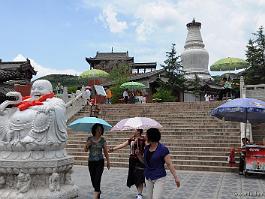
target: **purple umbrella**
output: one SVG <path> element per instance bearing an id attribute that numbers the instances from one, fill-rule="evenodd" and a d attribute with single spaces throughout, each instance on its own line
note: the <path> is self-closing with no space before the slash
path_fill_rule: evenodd
<path id="1" fill-rule="evenodd" d="M 216 117 L 220 119 L 223 119 L 227 121 L 236 121 L 246 123 L 248 122 L 253 123 L 261 123 L 265 122 L 265 102 L 263 101 L 252 98 L 238 98 L 236 99 L 227 101 L 227 102 L 214 109 L 211 113 L 211 115 Z"/>
<path id="2" fill-rule="evenodd" d="M 162 126 L 160 123 L 153 119 L 145 117 L 134 117 L 132 118 L 127 118 L 122 120 L 115 125 L 111 130 L 112 131 L 120 131 L 136 129 L 141 129 L 158 128 L 162 128 Z"/>
<path id="3" fill-rule="evenodd" d="M 227 102 L 212 110 L 211 115 L 216 117 L 220 119 L 223 119 L 227 121 L 236 121 L 246 123 L 250 122 L 251 123 L 261 123 L 265 122 L 265 102 L 263 101 L 252 98 L 238 98 L 236 99 L 227 101 Z M 245 138 L 246 136 L 246 127 L 245 129 Z"/>

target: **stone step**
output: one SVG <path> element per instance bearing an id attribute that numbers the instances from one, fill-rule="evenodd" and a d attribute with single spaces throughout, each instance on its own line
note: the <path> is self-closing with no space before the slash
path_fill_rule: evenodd
<path id="1" fill-rule="evenodd" d="M 161 140 L 173 140 L 171 141 L 184 139 L 187 140 L 220 140 L 220 143 L 224 141 L 229 142 L 229 140 L 234 140 L 238 141 L 240 140 L 240 136 L 238 132 L 231 132 L 217 133 L 213 133 L 205 132 L 205 134 L 202 133 L 204 132 L 189 132 L 191 133 L 183 132 L 163 132 L 163 134 Z M 117 132 L 113 132 L 109 133 L 108 132 L 104 134 L 104 138 L 107 140 L 118 140 L 118 139 L 126 141 L 127 140 L 134 135 L 133 134 L 133 133 L 126 132 L 121 133 Z M 92 136 L 92 134 L 88 134 L 84 135 L 78 134 L 80 135 L 70 135 L 68 136 L 68 140 L 78 139 L 79 140 L 86 140 L 87 138 Z"/>
<path id="2" fill-rule="evenodd" d="M 188 157 L 186 154 L 182 154 L 171 152 L 170 153 L 173 160 L 202 160 L 207 161 L 205 160 L 212 161 L 226 161 L 227 159 L 227 155 L 214 155 L 208 154 L 204 155 L 196 154 L 190 154 Z M 113 159 L 117 159 L 120 161 L 124 159 L 128 159 L 129 155 L 125 153 L 109 153 L 110 157 L 115 161 L 117 161 Z M 87 152 L 75 152 L 67 150 L 68 155 L 87 158 L 88 154 Z M 236 159 L 238 159 L 239 155 L 240 154 L 236 154 Z"/>
<path id="3" fill-rule="evenodd" d="M 174 160 L 172 157 L 172 162 L 174 165 L 178 165 L 178 166 L 182 165 L 203 166 L 207 166 L 224 167 L 229 167 L 229 165 L 227 161 L 220 161 L 196 160 Z M 110 157 L 110 160 L 111 164 L 115 163 L 116 162 L 128 165 L 128 158 L 114 158 Z M 75 163 L 77 161 L 86 162 L 88 161 L 88 157 L 80 156 L 74 156 Z"/>
<path id="4" fill-rule="evenodd" d="M 180 112 L 180 110 L 174 111 L 175 110 L 170 110 L 166 111 L 164 108 L 163 110 L 159 110 L 155 111 L 147 110 L 150 111 L 143 114 L 142 110 L 141 112 L 130 112 L 130 115 L 126 114 L 126 110 L 125 110 L 121 112 L 115 112 L 105 111 L 105 113 L 103 114 L 98 114 L 102 117 L 114 116 L 121 117 L 136 117 L 136 116 L 156 118 L 161 117 L 165 117 L 169 116 L 174 118 L 175 117 L 181 117 L 179 116 L 188 117 L 197 115 L 199 117 L 205 116 L 206 117 L 211 117 L 216 118 L 212 116 L 211 115 L 212 110 L 203 110 L 199 112 L 194 111 L 190 112 Z M 77 114 L 83 115 L 86 114 L 90 114 L 90 111 L 82 111 Z"/>
<path id="5" fill-rule="evenodd" d="M 144 104 L 138 105 L 140 104 L 134 104 L 124 105 L 120 104 L 120 105 L 115 107 L 115 105 L 107 106 L 109 107 L 100 105 L 99 107 L 101 110 L 114 111 L 120 111 L 125 110 L 132 109 L 131 112 L 142 111 L 145 109 L 149 110 L 151 109 L 155 111 L 162 110 L 181 110 L 179 111 L 188 110 L 203 110 L 214 109 L 214 108 L 219 105 L 213 106 L 215 105 L 210 106 L 206 106 L 203 104 L 199 105 L 186 105 L 182 103 L 178 104 L 176 103 L 172 105 L 173 104 L 167 104 L 164 103 L 160 104 Z M 83 109 L 88 110 L 91 108 L 87 106 Z M 179 105 L 181 106 L 178 106 Z"/>
<path id="6" fill-rule="evenodd" d="M 209 115 L 205 115 L 199 116 L 201 115 L 196 115 L 195 113 L 191 115 L 175 115 L 175 116 L 170 114 L 170 113 L 165 116 L 162 116 L 158 114 L 157 116 L 149 116 L 145 115 L 144 117 L 149 117 L 156 120 L 160 120 L 162 119 L 166 121 L 176 119 L 186 120 L 190 119 L 195 120 L 199 120 L 206 119 L 212 121 L 216 120 L 216 118 Z M 101 118 L 107 119 L 110 120 L 124 119 L 132 117 L 134 117 L 134 116 L 122 115 L 110 115 L 106 116 L 102 116 Z M 138 116 L 140 115 L 135 115 Z"/>
<path id="7" fill-rule="evenodd" d="M 182 151 L 193 152 L 195 153 L 203 151 L 206 152 L 229 152 L 231 148 L 231 146 L 225 147 L 220 148 L 220 147 L 215 146 L 211 147 L 207 146 L 206 147 L 202 146 L 198 147 L 191 146 L 187 147 L 173 146 L 169 146 L 170 151 L 177 151 L 175 152 Z M 83 150 L 84 144 L 81 145 L 69 144 L 66 149 L 71 149 L 76 148 L 78 149 Z M 129 154 L 129 148 L 125 148 L 123 149 L 118 150 L 123 153 Z M 108 147 L 114 147 L 114 145 L 108 145 Z M 239 144 L 238 146 L 232 146 L 235 147 L 237 149 L 239 148 Z"/>
<path id="8" fill-rule="evenodd" d="M 167 121 L 172 121 L 176 120 L 187 121 L 187 122 L 191 120 L 192 121 L 196 122 L 197 121 L 208 121 L 206 122 L 216 121 L 217 119 L 209 115 L 207 116 L 196 116 L 196 114 L 190 115 L 192 116 L 181 116 L 183 115 L 173 116 L 167 113 L 167 116 L 159 116 L 159 112 L 157 116 L 146 116 L 145 114 L 145 117 L 149 117 L 156 120 L 160 122 Z M 123 119 L 134 117 L 143 117 L 143 115 L 134 115 L 130 114 L 129 116 L 127 115 L 116 115 L 112 114 L 114 115 L 102 116 L 100 116 L 98 117 L 106 120 L 110 122 L 113 121 L 113 122 L 117 122 Z M 81 114 L 79 113 L 74 116 L 76 120 L 76 118 L 84 117 L 89 115 L 89 113 L 85 114 Z"/>
<path id="9" fill-rule="evenodd" d="M 160 115 L 155 116 L 151 116 L 145 115 L 145 117 L 149 117 L 156 120 L 162 119 L 164 117 L 168 117 L 170 119 L 181 119 L 185 120 L 190 119 L 201 119 L 205 118 L 205 119 L 207 118 L 209 120 L 213 120 L 216 118 L 209 116 L 211 115 L 204 114 L 206 115 L 196 115 L 196 113 L 189 115 L 185 114 L 187 115 L 178 115 L 168 114 L 164 116 Z M 123 118 L 128 118 L 128 115 L 120 115 L 114 114 L 116 115 L 112 114 L 114 115 L 103 116 L 102 118 L 107 118 L 111 120 L 111 119 L 113 120 L 122 118 L 125 119 Z"/>
<path id="10" fill-rule="evenodd" d="M 238 147 L 241 145 L 236 142 L 234 143 L 211 143 L 207 142 L 201 143 L 203 142 L 197 143 L 199 142 L 194 143 L 188 142 L 184 142 L 178 141 L 180 142 L 174 142 L 176 143 L 170 142 L 164 143 L 166 146 L 171 148 L 172 147 L 179 146 L 183 146 L 203 147 L 207 147 L 205 146 L 212 147 L 216 147 L 214 146 L 221 147 L 232 147 L 230 146 Z M 68 144 L 71 145 L 83 145 L 86 143 L 84 142 L 73 142 L 69 141 Z M 116 142 L 108 141 L 108 145 L 116 145 L 120 144 L 120 142 Z"/>
<path id="11" fill-rule="evenodd" d="M 201 155 L 196 154 L 187 156 L 188 155 L 177 154 L 171 153 L 172 158 L 173 160 L 184 161 L 196 160 L 205 161 L 222 161 L 227 163 L 227 159 L 228 155 L 219 156 L 215 156 L 211 154 Z M 122 153 L 116 154 L 117 153 L 113 154 L 111 152 L 110 157 L 111 159 L 112 157 L 112 161 L 118 161 L 122 162 L 127 159 L 129 158 L 128 154 L 120 154 Z M 83 158 L 87 159 L 88 155 L 86 152 L 79 152 L 75 153 L 71 152 L 68 152 L 68 155 L 72 156 L 79 157 L 79 159 L 83 159 Z M 236 161 L 239 162 L 239 154 L 236 154 Z"/>
<path id="12" fill-rule="evenodd" d="M 229 142 L 226 140 L 222 140 L 204 139 L 173 139 L 175 140 L 169 139 L 162 139 L 161 142 L 166 145 L 170 144 L 171 143 L 175 145 L 177 145 L 184 142 L 188 142 L 191 144 L 202 144 L 209 143 L 213 144 L 216 143 L 225 144 L 223 143 L 230 144 L 238 144 L 238 140 L 240 140 L 240 138 L 236 139 L 230 139 Z M 110 145 L 117 145 L 123 143 L 123 142 L 128 139 L 120 138 L 107 138 L 107 144 Z M 86 140 L 86 138 L 84 139 L 68 139 L 67 143 L 70 144 L 85 144 Z"/>
<path id="13" fill-rule="evenodd" d="M 175 165 L 176 170 L 183 170 L 200 171 L 204 171 L 221 172 L 238 172 L 238 167 L 233 167 L 225 166 L 227 167 L 211 166 L 207 166 L 199 165 L 201 166 L 195 165 Z M 128 168 L 128 163 L 112 162 L 111 163 L 111 167 L 117 167 Z M 88 164 L 88 162 L 86 161 L 75 161 L 75 164 L 78 165 L 87 166 Z"/>
<path id="14" fill-rule="evenodd" d="M 99 104 L 99 105 L 100 108 L 104 108 L 106 110 L 127 109 L 126 108 L 132 107 L 137 110 L 139 109 L 146 108 L 157 108 L 166 107 L 173 108 L 190 107 L 193 109 L 195 108 L 193 107 L 200 108 L 214 108 L 217 106 L 218 106 L 224 102 L 218 103 L 209 103 L 211 104 L 202 103 L 190 102 L 192 103 L 188 104 L 185 102 L 175 102 L 167 103 L 169 102 L 164 102 L 162 103 L 154 103 L 136 104 L 110 104 L 112 105 Z M 88 108 L 90 106 L 85 106 L 85 108 Z"/>
<path id="15" fill-rule="evenodd" d="M 165 135 L 182 135 L 180 134 L 187 135 L 221 135 L 238 134 L 241 132 L 235 129 L 219 129 L 215 128 L 217 129 L 173 129 L 165 131 L 163 130 L 160 131 L 162 136 Z M 111 134 L 112 134 L 116 133 L 120 135 L 124 134 L 129 135 L 133 133 L 134 132 L 120 132 L 117 131 L 113 132 L 106 132 L 106 135 Z M 68 130 L 69 133 L 73 133 L 72 130 Z M 79 134 L 83 132 L 75 132 Z M 91 135 L 91 133 L 89 133 L 86 135 Z"/>
<path id="16" fill-rule="evenodd" d="M 98 106 L 103 107 L 113 108 L 126 107 L 130 106 L 135 107 L 139 107 L 152 106 L 156 107 L 160 105 L 176 107 L 182 106 L 180 107 L 187 106 L 196 107 L 200 106 L 207 107 L 215 107 L 220 105 L 226 101 L 217 101 L 205 102 L 199 101 L 201 102 L 170 102 L 154 103 L 136 104 L 110 104 L 112 105 L 106 104 L 101 104 Z"/>
<path id="17" fill-rule="evenodd" d="M 202 124 L 219 124 L 217 125 L 223 124 L 224 126 L 228 124 L 231 124 L 239 126 L 239 123 L 237 122 L 225 122 L 221 120 L 211 117 L 195 117 L 193 118 L 189 117 L 185 118 L 181 117 L 177 118 L 171 118 L 169 114 L 168 117 L 151 117 L 151 118 L 156 120 L 163 125 L 164 124 L 192 124 L 197 125 L 197 123 Z M 107 121 L 111 124 L 115 124 L 121 120 L 126 118 L 133 117 L 131 115 L 128 117 L 128 115 L 124 117 L 98 117 Z M 89 115 L 85 115 L 81 114 L 83 115 L 76 115 L 69 121 L 67 122 L 69 123 L 76 119 L 87 116 Z"/>
<path id="18" fill-rule="evenodd" d="M 222 140 L 228 142 L 231 140 L 233 141 L 237 141 L 241 138 L 240 137 L 239 135 L 231 136 L 225 136 L 225 137 L 221 135 L 202 135 L 198 136 L 192 135 L 178 135 L 166 134 L 161 138 L 164 140 L 173 140 L 177 139 L 178 140 L 182 139 L 195 140 L 199 139 L 208 140 Z M 130 134 L 111 133 L 109 134 L 105 134 L 104 136 L 107 140 L 110 139 L 119 139 L 123 141 L 127 140 L 130 136 Z M 71 134 L 68 134 L 68 140 L 75 140 L 86 141 L 88 136 L 90 136 L 91 135 L 85 134 L 79 134 L 75 135 Z"/>
<path id="19" fill-rule="evenodd" d="M 189 110 L 185 111 L 184 109 L 180 110 L 176 111 L 178 112 L 173 112 L 172 109 L 167 110 L 163 108 L 163 112 L 160 111 L 162 110 L 153 110 L 146 113 L 145 116 L 158 116 L 157 113 L 159 113 L 159 116 L 167 116 L 167 112 L 171 115 L 184 115 L 182 116 L 189 115 L 194 115 L 192 114 L 201 115 L 210 115 L 212 109 L 207 109 L 198 111 L 196 110 Z M 111 109 L 106 109 L 105 108 L 104 113 L 107 113 L 111 115 L 129 115 L 125 113 L 128 111 L 128 109 L 115 109 L 109 110 Z M 83 109 L 78 113 L 90 113 L 90 109 Z M 139 110 L 141 109 L 135 111 L 131 110 L 130 111 L 130 112 L 135 113 L 142 113 L 143 110 Z"/>
<path id="20" fill-rule="evenodd" d="M 187 151 L 175 150 L 177 151 L 172 150 L 171 149 L 170 154 L 177 155 L 181 155 L 186 156 L 184 155 L 189 155 L 194 156 L 192 155 L 205 156 L 207 155 L 212 156 L 228 156 L 230 152 L 229 148 L 227 151 Z M 79 153 L 83 155 L 87 155 L 87 152 L 84 152 L 83 148 L 66 148 L 67 152 L 70 154 Z M 122 156 L 127 157 L 129 153 L 129 149 L 125 148 L 127 149 L 119 149 L 119 150 L 112 153 L 110 154 L 124 155 Z M 236 152 L 237 155 L 240 152 Z"/>
<path id="21" fill-rule="evenodd" d="M 162 139 L 161 142 L 166 145 L 168 146 L 177 145 L 181 145 L 184 143 L 189 143 L 189 145 L 196 144 L 196 145 L 200 144 L 204 145 L 205 144 L 214 144 L 229 145 L 227 146 L 234 145 L 238 145 L 238 140 L 230 140 L 228 143 L 227 140 L 219 140 L 201 139 L 177 139 L 173 140 L 169 139 Z M 126 140 L 122 138 L 110 138 L 112 139 L 107 139 L 107 144 L 110 145 L 117 145 L 122 143 Z M 69 144 L 85 144 L 86 140 L 86 139 L 81 140 L 79 139 L 74 139 L 76 140 L 70 139 L 66 142 Z"/>

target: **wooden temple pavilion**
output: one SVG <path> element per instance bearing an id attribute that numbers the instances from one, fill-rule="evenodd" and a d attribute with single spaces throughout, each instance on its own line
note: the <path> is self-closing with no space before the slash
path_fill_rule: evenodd
<path id="1" fill-rule="evenodd" d="M 128 65 L 131 71 L 131 73 L 137 73 L 135 74 L 150 72 L 156 70 L 157 63 L 155 62 L 139 63 L 135 63 L 134 61 L 134 57 L 130 57 L 127 50 L 127 52 L 115 52 L 111 51 L 113 52 L 97 52 L 96 56 L 94 57 L 86 58 L 86 60 L 89 64 L 91 69 L 93 68 L 96 69 L 100 69 L 109 72 L 114 68 L 121 64 L 123 64 Z"/>

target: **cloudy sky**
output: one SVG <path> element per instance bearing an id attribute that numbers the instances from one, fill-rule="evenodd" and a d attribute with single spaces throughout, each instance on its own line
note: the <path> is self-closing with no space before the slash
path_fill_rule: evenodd
<path id="1" fill-rule="evenodd" d="M 130 56 L 134 56 L 136 62 L 151 62 L 155 61 L 161 64 L 165 59 L 165 53 L 170 50 L 171 44 L 175 42 L 178 55 L 182 52 L 187 33 L 186 24 L 194 18 L 202 24 L 201 32 L 205 46 L 210 56 L 210 65 L 219 59 L 230 56 L 234 57 L 245 58 L 246 45 L 249 39 L 253 38 L 252 33 L 256 32 L 261 25 L 265 27 L 265 0 L 7 0 L 0 0 L 0 58 L 4 61 L 21 60 L 23 56 L 33 60 L 35 69 L 39 71 L 38 76 L 55 73 L 77 74 L 89 68 L 89 64 L 85 61 L 85 57 L 94 57 L 97 51 L 102 52 L 110 52 L 113 46 L 114 51 L 128 51 Z"/>

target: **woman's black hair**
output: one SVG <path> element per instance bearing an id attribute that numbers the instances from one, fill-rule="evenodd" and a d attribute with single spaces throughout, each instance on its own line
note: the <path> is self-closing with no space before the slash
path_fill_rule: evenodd
<path id="1" fill-rule="evenodd" d="M 161 138 L 161 134 L 159 130 L 156 128 L 151 128 L 146 131 L 147 141 L 150 142 L 159 142 Z"/>
<path id="2" fill-rule="evenodd" d="M 143 133 L 143 129 L 138 129 L 136 130 L 140 132 L 141 135 Z"/>
<path id="3" fill-rule="evenodd" d="M 102 124 L 97 123 L 92 126 L 92 130 L 91 131 L 93 136 L 95 136 L 97 127 L 100 127 L 102 130 L 102 136 L 104 133 L 104 128 Z"/>

